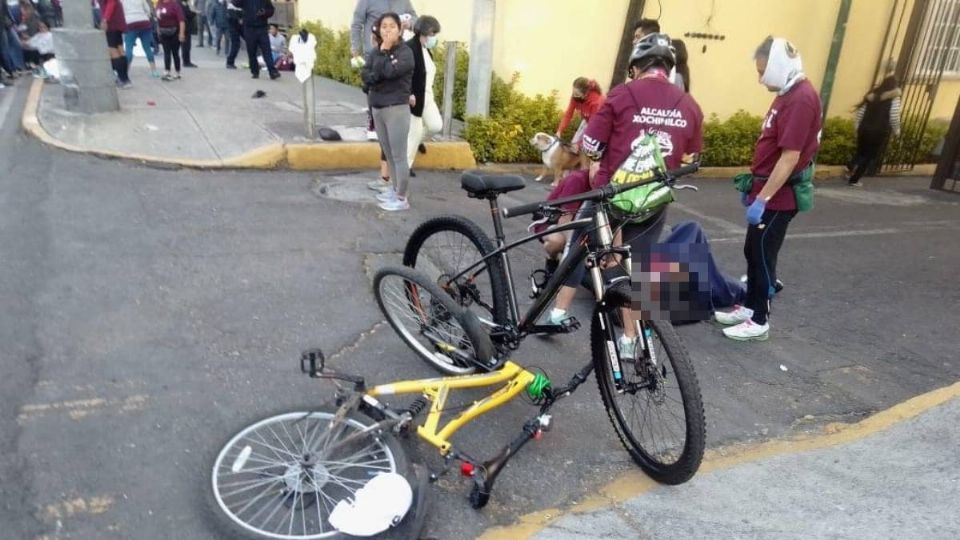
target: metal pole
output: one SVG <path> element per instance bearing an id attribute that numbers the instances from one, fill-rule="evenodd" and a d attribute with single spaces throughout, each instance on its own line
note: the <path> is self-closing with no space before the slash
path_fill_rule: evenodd
<path id="1" fill-rule="evenodd" d="M 493 47 L 496 6 L 496 0 L 473 0 L 474 6 L 470 47 L 470 55 L 467 94 L 466 113 L 469 115 L 488 116 L 492 77 Z"/>
<path id="2" fill-rule="evenodd" d="M 307 133 L 307 138 L 311 140 L 315 140 L 317 136 L 317 123 L 315 93 L 315 78 L 312 74 L 302 85 L 303 88 L 304 102 L 305 128 Z"/>
<path id="3" fill-rule="evenodd" d="M 456 63 L 458 51 L 458 42 L 448 40 L 445 44 L 445 65 L 444 78 L 443 101 L 443 118 L 442 136 L 445 140 L 449 140 L 451 136 L 454 102 L 454 94 L 456 71 Z"/>
<path id="4" fill-rule="evenodd" d="M 844 41 L 844 37 L 852 2 L 852 0 L 842 0 L 838 13 L 824 76 L 820 92 L 821 97 L 823 118 L 827 117 L 830 102 L 840 56 Z"/>

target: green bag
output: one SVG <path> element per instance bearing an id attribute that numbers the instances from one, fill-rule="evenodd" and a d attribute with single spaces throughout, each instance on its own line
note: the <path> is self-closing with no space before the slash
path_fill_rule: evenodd
<path id="1" fill-rule="evenodd" d="M 752 188 L 753 176 L 751 172 L 747 172 L 736 175 L 733 180 L 736 190 L 742 193 L 750 193 Z"/>
<path id="2" fill-rule="evenodd" d="M 801 171 L 790 180 L 795 196 L 797 208 L 798 212 L 805 212 L 814 209 L 814 188 L 813 181 L 815 170 L 815 164 L 811 163 L 810 165 Z"/>
<path id="3" fill-rule="evenodd" d="M 611 201 L 612 207 L 631 217 L 644 216 L 650 214 L 673 201 L 672 191 L 663 182 L 655 181 L 655 170 L 667 170 L 656 135 L 647 134 L 633 144 L 633 149 L 630 155 L 620 166 L 609 181 L 613 184 L 626 184 L 649 180 L 648 183 L 618 194 Z"/>

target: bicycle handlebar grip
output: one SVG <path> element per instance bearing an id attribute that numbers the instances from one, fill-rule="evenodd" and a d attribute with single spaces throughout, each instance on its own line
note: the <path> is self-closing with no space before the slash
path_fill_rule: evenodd
<path id="1" fill-rule="evenodd" d="M 539 210 L 547 202 L 543 201 L 525 204 L 510 208 L 505 208 L 502 210 L 502 214 L 505 218 L 509 218 L 531 214 Z"/>
<path id="2" fill-rule="evenodd" d="M 695 162 L 690 164 L 682 166 L 676 169 L 672 170 L 668 172 L 669 176 L 676 178 L 696 173 L 699 170 L 700 166 L 699 162 Z"/>

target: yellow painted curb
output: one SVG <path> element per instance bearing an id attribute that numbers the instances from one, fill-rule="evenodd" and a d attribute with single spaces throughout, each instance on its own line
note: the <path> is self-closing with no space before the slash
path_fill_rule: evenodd
<path id="1" fill-rule="evenodd" d="M 917 396 L 855 423 L 834 423 L 826 425 L 816 434 L 773 440 L 755 444 L 731 446 L 708 451 L 698 474 L 704 474 L 733 467 L 741 464 L 784 455 L 806 452 L 853 442 L 889 429 L 899 423 L 917 416 L 933 408 L 960 397 L 960 381 L 951 385 Z M 488 529 L 477 539 L 482 540 L 522 540 L 529 539 L 555 521 L 566 515 L 585 513 L 620 503 L 649 491 L 659 485 L 637 469 L 632 469 L 617 479 L 599 489 L 598 493 L 586 498 L 573 507 L 548 509 L 523 515 L 512 525 Z"/>
<path id="2" fill-rule="evenodd" d="M 380 147 L 375 143 L 270 144 L 237 156 L 212 160 L 177 159 L 83 148 L 58 140 L 45 130 L 39 121 L 38 112 L 44 82 L 36 79 L 30 89 L 22 118 L 22 125 L 25 131 L 45 144 L 70 152 L 90 154 L 101 157 L 134 161 L 142 163 L 205 169 L 270 169 L 286 167 L 295 170 L 336 170 L 362 168 L 376 169 L 379 165 Z M 468 143 L 464 142 L 426 143 L 428 154 L 418 156 L 416 164 L 417 169 L 450 169 L 463 170 L 473 168 L 477 165 Z"/>

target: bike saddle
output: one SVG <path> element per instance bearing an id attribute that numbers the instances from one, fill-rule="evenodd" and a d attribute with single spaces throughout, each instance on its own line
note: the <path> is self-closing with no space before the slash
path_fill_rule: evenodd
<path id="1" fill-rule="evenodd" d="M 522 177 L 514 175 L 485 175 L 474 172 L 467 172 L 462 175 L 461 180 L 461 188 L 468 192 L 469 196 L 475 198 L 494 198 L 501 194 L 522 189 L 527 185 Z"/>

